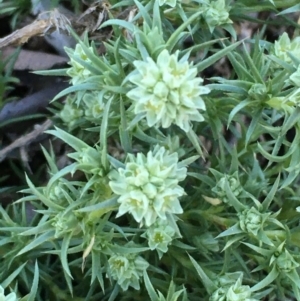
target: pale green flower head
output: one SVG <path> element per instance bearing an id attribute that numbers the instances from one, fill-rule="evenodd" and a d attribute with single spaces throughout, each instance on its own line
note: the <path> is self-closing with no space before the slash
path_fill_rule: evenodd
<path id="1" fill-rule="evenodd" d="M 208 25 L 211 32 L 213 31 L 215 27 L 221 25 L 230 23 L 234 23 L 230 20 L 229 15 L 230 6 L 226 6 L 225 0 L 211 0 L 209 4 L 207 6 L 205 10 L 203 15 Z"/>
<path id="2" fill-rule="evenodd" d="M 280 59 L 288 63 L 291 63 L 292 61 L 288 53 L 289 52 L 296 57 L 300 59 L 300 37 L 295 38 L 291 41 L 287 33 L 285 31 L 276 42 L 275 40 L 274 47 L 274 54 Z"/>
<path id="3" fill-rule="evenodd" d="M 252 85 L 248 92 L 249 97 L 250 97 L 255 100 L 264 101 L 268 101 L 267 88 L 265 84 L 256 83 Z"/>
<path id="4" fill-rule="evenodd" d="M 80 232 L 79 222 L 75 215 L 72 213 L 59 212 L 54 218 L 51 224 L 55 229 L 55 238 L 62 237 L 67 234 L 71 232 L 75 234 Z"/>
<path id="5" fill-rule="evenodd" d="M 84 103 L 86 108 L 85 111 L 85 116 L 89 119 L 95 120 L 99 120 L 99 124 L 100 122 L 101 117 L 102 118 L 105 106 L 104 102 L 103 101 L 103 93 L 99 92 L 89 92 L 91 93 L 86 93 L 83 98 Z"/>
<path id="6" fill-rule="evenodd" d="M 127 93 L 128 97 L 133 100 L 134 114 L 144 114 L 149 127 L 156 126 L 161 126 L 166 129 L 174 123 L 187 133 L 191 126 L 191 121 L 195 121 L 200 122 L 205 120 L 199 110 L 205 110 L 206 106 L 200 95 L 209 93 L 211 91 L 206 87 L 201 86 L 203 79 L 197 76 L 197 69 L 190 64 L 185 56 L 182 60 L 178 60 L 179 51 L 171 55 L 167 50 L 163 50 L 159 55 L 156 63 L 150 57 L 145 61 L 135 61 L 134 63 L 136 70 L 129 75 L 129 80 L 137 86 Z"/>
<path id="7" fill-rule="evenodd" d="M 227 196 L 226 191 L 226 185 L 228 184 L 232 192 L 236 197 L 240 195 L 242 191 L 242 187 L 239 181 L 237 173 L 232 174 L 234 175 L 226 175 L 219 180 L 216 185 L 211 191 L 215 192 L 222 201 L 231 205 L 230 200 Z"/>
<path id="8" fill-rule="evenodd" d="M 185 153 L 184 147 L 180 144 L 180 140 L 178 136 L 177 135 L 175 136 L 167 136 L 165 144 L 166 149 L 167 149 L 173 153 L 175 152 L 178 153 L 179 157 L 182 157 Z"/>
<path id="9" fill-rule="evenodd" d="M 58 180 L 59 181 L 56 181 L 50 185 L 47 185 L 47 186 L 43 191 L 46 197 L 53 202 L 60 205 L 65 206 L 68 204 L 68 203 L 66 199 L 66 194 L 69 194 L 69 191 L 66 185 L 62 181 Z"/>
<path id="10" fill-rule="evenodd" d="M 259 212 L 256 208 L 252 207 L 249 209 L 247 209 L 240 214 L 239 213 L 240 222 L 240 226 L 242 230 L 246 232 L 251 233 L 255 236 L 257 236 L 259 230 L 262 229 L 265 220 L 262 213 Z"/>
<path id="11" fill-rule="evenodd" d="M 19 300 L 14 292 L 11 293 L 5 296 L 4 292 L 4 288 L 3 290 L 2 286 L 0 286 L 0 301 L 15 301 Z"/>
<path id="12" fill-rule="evenodd" d="M 300 65 L 299 65 L 296 71 L 292 74 L 291 75 L 289 78 L 289 79 L 295 86 L 300 87 Z"/>
<path id="13" fill-rule="evenodd" d="M 72 67 L 67 70 L 67 74 L 71 77 L 71 83 L 74 85 L 81 83 L 90 77 L 92 74 L 88 69 L 76 61 L 72 58 L 70 58 L 70 62 L 69 63 Z M 77 43 L 75 50 L 70 48 L 66 48 L 66 52 L 71 54 L 92 65 L 92 63 L 83 50 L 81 45 Z M 89 51 L 94 52 L 93 48 L 89 46 Z"/>
<path id="14" fill-rule="evenodd" d="M 234 285 L 230 286 L 226 294 L 226 301 L 259 301 L 259 300 L 251 298 L 250 298 L 252 293 L 249 285 L 242 285 L 242 275 L 236 282 Z"/>
<path id="15" fill-rule="evenodd" d="M 202 250 L 206 253 L 207 252 L 218 252 L 219 250 L 218 240 L 210 233 L 208 232 L 205 233 L 199 236 L 195 236 L 193 239 L 193 241 L 196 247 Z"/>
<path id="16" fill-rule="evenodd" d="M 223 276 L 216 278 L 215 284 L 219 287 L 210 297 L 209 301 L 259 301 L 259 300 L 251 298 L 252 293 L 250 287 L 246 285 L 242 285 L 243 273 L 239 272 L 233 273 L 227 273 Z"/>
<path id="17" fill-rule="evenodd" d="M 275 260 L 277 268 L 279 272 L 288 273 L 292 272 L 294 270 L 300 266 L 300 265 L 288 251 L 285 247 L 282 252 L 278 255 L 277 253 L 272 256 L 271 261 L 271 262 Z"/>
<path id="18" fill-rule="evenodd" d="M 209 301 L 226 301 L 226 294 L 227 290 L 223 288 L 218 288 L 217 290 L 213 292 L 213 293 L 210 297 Z"/>
<path id="19" fill-rule="evenodd" d="M 88 146 L 86 148 L 82 148 L 80 151 L 69 154 L 69 156 L 77 161 L 77 165 L 76 168 L 89 174 L 95 174 L 93 175 L 103 176 L 105 173 L 104 169 L 101 162 L 101 152 L 99 148 L 95 148 Z"/>
<path id="20" fill-rule="evenodd" d="M 140 278 L 143 274 L 143 272 L 147 269 L 149 265 L 142 257 L 129 254 L 124 255 L 112 255 L 108 261 L 109 266 L 108 268 L 107 275 L 117 281 L 117 282 L 125 292 L 129 288 L 127 287 L 132 287 L 137 290 L 141 289 L 140 288 Z"/>
<path id="21" fill-rule="evenodd" d="M 72 96 L 68 96 L 65 103 L 63 108 L 60 112 L 59 115 L 63 122 L 67 124 L 70 127 L 74 126 L 75 123 L 82 117 L 84 113 L 83 110 L 74 103 L 74 100 Z"/>
<path id="22" fill-rule="evenodd" d="M 158 0 L 159 4 L 159 6 L 167 5 L 171 7 L 175 7 L 176 5 L 177 0 Z"/>
<path id="23" fill-rule="evenodd" d="M 178 167 L 178 153 L 170 153 L 164 147 L 156 146 L 153 151 L 149 151 L 146 156 L 140 152 L 136 156 L 129 154 L 124 168 L 120 168 L 110 174 L 110 180 L 109 185 L 114 193 L 120 196 L 118 202 L 120 205 L 117 217 L 129 212 L 138 223 L 144 224 L 150 227 L 158 218 L 167 220 L 166 213 L 181 214 L 183 211 L 178 198 L 185 194 L 184 189 L 177 184 L 185 179 L 187 171 L 185 167 Z"/>
<path id="24" fill-rule="evenodd" d="M 248 208 L 242 212 L 238 214 L 239 220 L 239 225 L 242 230 L 247 233 L 251 234 L 256 237 L 260 237 L 260 232 L 263 231 L 265 224 L 267 224 L 269 219 L 271 215 L 271 213 L 262 213 L 258 211 L 255 207 L 251 207 L 250 209 Z"/>
<path id="25" fill-rule="evenodd" d="M 172 241 L 175 235 L 175 231 L 173 227 L 169 224 L 168 220 L 162 220 L 158 219 L 154 224 L 150 226 L 147 230 L 142 236 L 148 239 L 148 244 L 151 250 L 157 250 L 160 259 L 162 255 L 168 251 L 168 246 Z"/>

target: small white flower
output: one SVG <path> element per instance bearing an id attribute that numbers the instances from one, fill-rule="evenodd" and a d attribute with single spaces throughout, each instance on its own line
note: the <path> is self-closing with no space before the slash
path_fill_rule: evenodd
<path id="1" fill-rule="evenodd" d="M 300 65 L 299 65 L 296 71 L 292 74 L 291 74 L 289 78 L 292 83 L 297 87 L 300 87 Z"/>
<path id="2" fill-rule="evenodd" d="M 99 92 L 89 92 L 91 93 L 86 93 L 83 98 L 84 103 L 86 108 L 85 109 L 85 115 L 88 119 L 97 120 L 100 124 L 100 118 L 102 118 L 105 106 L 104 102 L 103 101 L 103 93 Z"/>
<path id="3" fill-rule="evenodd" d="M 148 226 L 152 225 L 158 217 L 163 220 L 167 220 L 166 213 L 179 214 L 183 212 L 178 198 L 185 194 L 184 189 L 177 183 L 185 179 L 187 171 L 185 167 L 178 167 L 178 156 L 176 152 L 171 154 L 163 147 L 156 146 L 153 151 L 148 152 L 147 156 L 141 153 L 136 156 L 132 155 L 128 155 L 128 159 L 125 168 L 119 168 L 118 172 L 115 171 L 110 174 L 111 181 L 108 183 L 115 194 L 120 195 L 118 202 L 120 205 L 117 217 L 129 212 L 138 223 L 144 223 Z"/>
<path id="4" fill-rule="evenodd" d="M 242 285 L 242 280 L 243 274 L 239 272 L 234 272 L 236 273 L 230 273 L 223 275 L 225 276 L 217 277 L 220 278 L 216 282 L 217 286 L 219 287 L 211 296 L 209 300 L 210 301 L 259 301 L 256 299 L 251 297 L 252 294 L 251 289 L 248 285 Z M 235 280 L 234 278 L 240 274 L 240 276 Z"/>
<path id="5" fill-rule="evenodd" d="M 148 239 L 148 244 L 151 250 L 157 250 L 158 254 L 161 259 L 162 255 L 168 251 L 168 246 L 172 241 L 174 237 L 176 232 L 173 227 L 172 228 L 168 221 L 159 219 L 151 226 L 150 226 L 142 236 Z"/>
<path id="6" fill-rule="evenodd" d="M 128 288 L 130 286 L 139 291 L 140 287 L 139 280 L 143 273 L 148 267 L 149 265 L 142 257 L 128 254 L 130 255 L 112 255 L 108 261 L 109 267 L 107 272 L 108 276 L 109 276 L 116 280 L 123 290 L 125 292 Z"/>
<path id="7" fill-rule="evenodd" d="M 221 25 L 230 23 L 234 23 L 229 19 L 229 12 L 230 7 L 226 6 L 225 0 L 215 0 L 217 1 L 212 0 L 207 6 L 207 7 L 204 13 L 204 17 L 209 27 L 211 32 L 213 31 L 215 27 Z"/>
<path id="8" fill-rule="evenodd" d="M 171 7 L 175 7 L 176 5 L 177 0 L 158 0 L 159 2 L 159 6 L 168 5 Z"/>
<path id="9" fill-rule="evenodd" d="M 67 70 L 67 74 L 72 78 L 70 82 L 74 85 L 81 83 L 90 77 L 92 74 L 86 67 L 82 65 L 72 58 L 71 58 L 69 63 L 72 67 Z M 75 56 L 92 65 L 92 63 L 83 50 L 81 45 L 77 44 L 75 48 L 75 50 L 68 48 L 66 48 L 67 53 L 71 53 Z M 93 48 L 89 47 L 90 51 L 94 52 Z"/>
<path id="10" fill-rule="evenodd" d="M 242 277 L 240 277 L 236 282 L 234 285 L 230 286 L 226 294 L 226 300 L 231 301 L 258 301 L 257 299 L 251 298 L 251 294 L 252 294 L 250 287 L 247 285 L 242 285 Z"/>
<path id="11" fill-rule="evenodd" d="M 274 54 L 280 59 L 288 63 L 292 62 L 291 58 L 288 54 L 288 52 L 289 52 L 296 57 L 300 58 L 300 37 L 297 37 L 291 41 L 287 33 L 285 31 L 276 42 L 275 40 L 274 47 Z"/>
<path id="12" fill-rule="evenodd" d="M 133 102 L 134 110 L 135 114 L 143 113 L 147 120 L 148 126 L 160 126 L 167 128 L 174 124 L 178 125 L 182 129 L 187 132 L 191 126 L 191 121 L 195 121 L 202 122 L 204 119 L 199 110 L 205 110 L 206 106 L 200 95 L 209 93 L 211 91 L 206 87 L 201 86 L 203 79 L 197 76 L 197 69 L 192 67 L 188 62 L 186 57 L 178 62 L 178 51 L 174 54 L 170 55 L 167 50 L 163 50 L 158 57 L 155 63 L 152 58 L 148 58 L 147 61 L 135 61 L 134 63 L 136 70 L 129 76 L 129 80 L 138 87 L 129 91 L 127 95 Z"/>
<path id="13" fill-rule="evenodd" d="M 0 286 L 0 301 L 17 301 L 18 299 L 15 293 L 13 292 L 8 295 L 5 296 L 4 293 L 4 288 L 3 290 L 2 286 Z"/>
<path id="14" fill-rule="evenodd" d="M 74 100 L 72 96 L 68 96 L 65 103 L 63 108 L 59 114 L 59 115 L 63 122 L 67 124 L 69 127 L 73 127 L 76 123 L 83 115 L 83 110 L 74 103 Z"/>

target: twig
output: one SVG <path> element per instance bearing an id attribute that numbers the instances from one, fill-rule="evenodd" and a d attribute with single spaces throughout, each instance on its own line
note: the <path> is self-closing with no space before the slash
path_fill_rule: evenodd
<path id="1" fill-rule="evenodd" d="M 16 46 L 17 45 L 21 45 L 27 42 L 30 38 L 35 36 L 44 34 L 45 30 L 51 26 L 51 22 L 50 21 L 45 19 L 46 20 L 37 20 L 30 24 L 20 29 L 15 31 L 9 35 L 1 39 L 0 40 L 0 49 L 10 45 Z"/>
<path id="2" fill-rule="evenodd" d="M 2 162 L 8 155 L 12 151 L 17 148 L 21 148 L 28 145 L 37 139 L 43 132 L 49 128 L 50 128 L 53 123 L 51 120 L 46 120 L 43 124 L 37 127 L 31 132 L 19 138 L 9 145 L 0 151 L 0 162 Z"/>
<path id="3" fill-rule="evenodd" d="M 4 47 L 12 45 L 12 46 L 21 45 L 27 42 L 31 38 L 35 36 L 45 35 L 43 34 L 49 33 L 56 29 L 59 33 L 60 28 L 61 29 L 68 32 L 68 26 L 70 26 L 71 22 L 65 15 L 61 13 L 55 8 L 53 11 L 41 13 L 40 16 L 45 13 L 49 13 L 49 17 L 44 19 L 37 19 L 32 23 L 20 29 L 15 31 L 9 35 L 1 39 L 0 40 L 0 49 L 4 48 Z"/>
<path id="4" fill-rule="evenodd" d="M 25 43 L 31 38 L 35 36 L 45 35 L 46 33 L 50 33 L 56 30 L 59 32 L 60 29 L 69 32 L 69 25 L 76 32 L 80 34 L 85 30 L 92 32 L 96 31 L 100 25 L 108 16 L 108 10 L 110 9 L 103 4 L 101 7 L 102 11 L 98 15 L 95 21 L 92 16 L 89 16 L 90 13 L 96 10 L 97 7 L 90 8 L 79 17 L 71 15 L 65 16 L 66 15 L 58 10 L 60 9 L 55 9 L 49 12 L 44 12 L 40 14 L 40 18 L 44 13 L 49 13 L 49 17 L 44 19 L 40 19 L 36 20 L 32 23 L 20 29 L 15 31 L 9 35 L 1 39 L 0 40 L 0 49 L 9 46 L 17 46 L 21 45 Z M 126 19 L 132 10 L 132 7 L 129 7 L 117 15 L 116 18 Z M 82 20 L 85 16 L 87 19 L 86 21 Z"/>

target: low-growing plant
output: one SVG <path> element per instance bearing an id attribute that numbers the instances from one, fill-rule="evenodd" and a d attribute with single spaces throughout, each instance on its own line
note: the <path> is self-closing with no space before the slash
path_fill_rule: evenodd
<path id="1" fill-rule="evenodd" d="M 299 10 L 298 2 L 288 1 L 139 1 L 116 1 L 108 8 L 110 17 L 100 28 L 112 28 L 110 38 L 104 42 L 105 54 L 98 55 L 99 41 L 90 42 L 86 34 L 81 40 L 73 33 L 78 42 L 75 49 L 65 49 L 70 58 L 70 68 L 43 73 L 69 76 L 71 86 L 55 97 L 67 96 L 64 107 L 58 114 L 62 121 L 61 126 L 47 132 L 73 149 L 68 155 L 72 163 L 59 170 L 54 151 L 42 148 L 49 167 L 50 178 L 46 186 L 36 187 L 27 176 L 28 188 L 22 191 L 23 196 L 5 211 L 1 208 L 1 287 L 4 300 L 89 300 L 198 300 L 223 301 L 300 300 L 299 164 L 300 160 L 299 142 L 300 42 L 297 36 L 291 38 L 283 32 L 274 43 L 264 40 L 265 30 L 273 21 L 265 20 L 263 29 L 250 39 L 238 41 L 235 25 L 241 20 L 262 21 L 248 13 L 281 9 L 281 20 L 294 27 L 296 35 L 300 26 L 285 15 Z M 206 70 L 220 60 L 226 58 L 231 74 L 206 78 Z M 127 20 L 114 18 L 118 12 L 130 7 Z M 29 216 L 25 208 L 30 201 L 36 214 Z M 194 41 L 190 47 L 185 44 L 186 38 Z"/>

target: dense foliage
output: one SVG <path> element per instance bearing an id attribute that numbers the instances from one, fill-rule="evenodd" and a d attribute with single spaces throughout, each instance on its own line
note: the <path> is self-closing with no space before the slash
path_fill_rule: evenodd
<path id="1" fill-rule="evenodd" d="M 37 187 L 27 177 L 28 189 L 22 190 L 23 196 L 6 210 L 0 207 L 0 283 L 6 294 L 0 290 L 0 300 L 175 300 L 246 301 L 271 300 L 300 300 L 300 229 L 299 225 L 300 209 L 299 182 L 300 147 L 299 101 L 300 89 L 300 50 L 299 25 L 286 16 L 300 10 L 297 1 L 155 0 L 149 1 L 113 1 L 107 8 L 110 19 L 101 24 L 101 30 L 109 29 L 113 32 L 104 44 L 106 53 L 98 54 L 99 41 L 90 42 L 87 34 L 81 39 L 74 34 L 78 42 L 75 49 L 65 49 L 70 58 L 69 69 L 42 72 L 66 76 L 72 85 L 55 97 L 66 96 L 65 105 L 53 120 L 62 119 L 49 134 L 64 141 L 72 149 L 69 154 L 70 164 L 61 169 L 57 167 L 54 151 L 43 149 L 49 168 L 49 181 L 45 186 Z M 264 39 L 265 31 L 272 21 L 264 20 L 264 25 L 256 35 L 245 40 L 240 40 L 237 30 L 240 21 L 260 22 L 254 12 L 279 12 L 281 21 L 293 27 L 294 38 L 283 32 L 274 43 Z M 221 59 L 227 60 L 231 73 L 207 78 L 206 71 Z M 114 18 L 118 12 L 130 8 L 126 20 Z M 27 204 L 34 205 L 35 216 L 29 217 Z M 193 42 L 187 46 L 187 39 Z"/>

